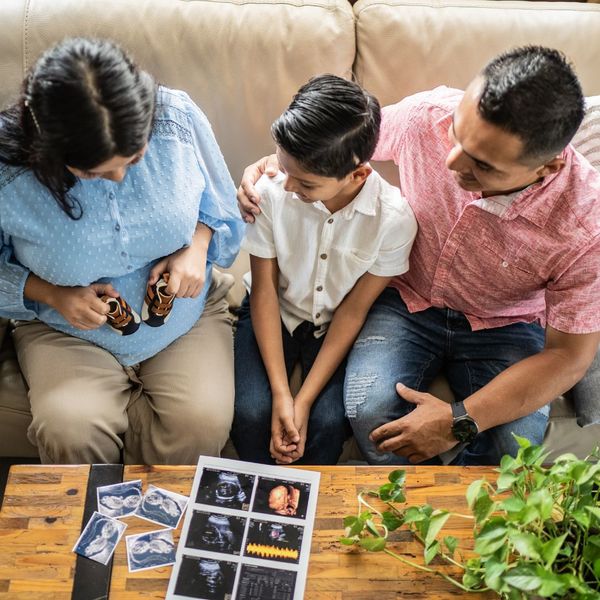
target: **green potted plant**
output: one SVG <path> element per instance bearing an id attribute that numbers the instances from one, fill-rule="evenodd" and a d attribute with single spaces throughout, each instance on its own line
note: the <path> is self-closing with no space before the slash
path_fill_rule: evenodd
<path id="1" fill-rule="evenodd" d="M 388 482 L 375 491 L 363 491 L 358 496 L 358 514 L 344 518 L 345 534 L 340 540 L 342 544 L 385 553 L 415 568 L 439 575 L 464 592 L 480 592 L 492 590 L 500 597 L 511 600 L 538 598 L 600 599 L 600 447 L 583 461 L 571 454 L 563 454 L 547 467 L 544 463 L 547 456 L 543 447 L 531 445 L 527 439 L 517 437 L 520 448 L 516 457 L 503 456 L 496 483 L 478 479 L 470 485 L 466 493 L 467 504 L 472 514 L 462 515 L 428 505 L 406 506 L 404 490 L 405 472 L 398 469 L 390 473 Z M 419 564 L 393 552 L 388 541 L 389 533 L 400 528 L 408 529 L 423 546 L 423 564 Z M 444 524 L 452 516 L 473 520 L 474 549 L 465 555 L 458 547 L 458 539 L 443 535 Z M 459 577 L 453 577 L 431 565 L 435 556 L 455 567 Z M 380 499 L 380 510 L 372 505 L 372 498 Z"/>

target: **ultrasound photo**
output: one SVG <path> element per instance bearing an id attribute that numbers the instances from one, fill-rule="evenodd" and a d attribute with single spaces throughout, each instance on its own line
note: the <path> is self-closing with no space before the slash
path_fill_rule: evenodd
<path id="1" fill-rule="evenodd" d="M 259 479 L 253 507 L 253 511 L 273 515 L 278 515 L 303 519 L 306 517 L 307 508 L 310 490 L 310 484 L 294 481 L 289 481 L 278 479 L 262 477 L 262 475 Z"/>
<path id="2" fill-rule="evenodd" d="M 205 468 L 202 474 L 196 499 L 196 503 L 206 504 L 234 509 L 244 510 L 248 510 L 252 492 L 255 476 L 241 473 Z"/>
<path id="3" fill-rule="evenodd" d="M 184 547 L 235 555 L 240 555 L 242 541 L 246 519 L 242 517 L 224 515 L 195 510 L 194 509 Z"/>
<path id="4" fill-rule="evenodd" d="M 236 564 L 232 562 L 220 561 L 183 555 L 182 560 L 175 587 L 175 594 L 203 600 L 230 600 L 235 580 Z"/>
<path id="5" fill-rule="evenodd" d="M 297 525 L 285 524 L 251 519 L 245 545 L 244 555 L 255 558 L 259 558 L 284 562 L 299 563 L 303 532 L 303 527 Z"/>
<path id="6" fill-rule="evenodd" d="M 259 566 L 242 565 L 241 575 L 236 596 L 236 600 L 293 600 L 297 574 L 292 571 L 287 571 Z"/>

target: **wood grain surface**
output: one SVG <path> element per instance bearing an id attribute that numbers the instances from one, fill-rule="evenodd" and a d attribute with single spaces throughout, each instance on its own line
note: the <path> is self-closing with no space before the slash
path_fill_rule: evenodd
<path id="1" fill-rule="evenodd" d="M 89 466 L 36 466 L 12 466 L 0 517 L 0 600 L 65 600 L 70 599 L 76 555 L 71 552 L 80 532 Z M 443 579 L 406 566 L 384 553 L 368 553 L 340 546 L 338 539 L 342 532 L 342 518 L 357 511 L 356 494 L 363 489 L 374 489 L 387 481 L 388 467 L 338 466 L 309 468 L 322 473 L 305 600 L 358 600 L 437 599 L 461 597 L 461 592 Z M 464 494 L 469 482 L 482 477 L 494 480 L 494 470 L 487 468 L 441 467 L 407 467 L 407 500 L 409 504 L 430 503 L 435 507 L 467 512 Z M 110 600 L 163 599 L 166 593 L 171 567 L 158 568 L 136 573 L 128 573 L 125 544 L 122 539 L 115 553 Z M 126 466 L 123 480 L 142 479 L 144 491 L 150 483 L 185 495 L 190 493 L 196 467 L 184 466 Z M 392 550 L 408 558 L 422 564 L 422 548 L 404 532 L 396 532 Z M 469 546 L 471 524 L 463 519 L 453 518 L 447 522 L 446 531 Z M 124 519 L 128 526 L 125 536 L 160 528 L 135 517 Z M 469 594 L 469 598 L 478 599 L 492 596 Z"/>

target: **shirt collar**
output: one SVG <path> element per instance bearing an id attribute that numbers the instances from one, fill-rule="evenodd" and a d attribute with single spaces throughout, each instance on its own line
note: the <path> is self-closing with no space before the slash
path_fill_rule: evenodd
<path id="1" fill-rule="evenodd" d="M 372 216 L 376 215 L 376 206 L 379 193 L 378 185 L 379 185 L 377 174 L 373 171 L 366 179 L 364 185 L 357 195 L 349 204 L 339 211 L 340 215 L 349 220 L 353 217 L 355 212 L 359 212 L 367 216 Z"/>

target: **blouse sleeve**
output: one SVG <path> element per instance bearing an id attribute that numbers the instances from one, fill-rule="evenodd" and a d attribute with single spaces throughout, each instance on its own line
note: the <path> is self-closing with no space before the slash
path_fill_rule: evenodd
<path id="1" fill-rule="evenodd" d="M 30 273 L 30 271 L 24 267 L 16 260 L 12 246 L 6 238 L 6 237 L 0 229 L 0 239 L 1 243 L 0 254 L 0 316 L 7 318 L 25 320 L 34 320 L 37 316 L 36 307 L 36 303 L 24 299 L 24 291 L 25 283 Z"/>
<path id="2" fill-rule="evenodd" d="M 231 266 L 238 253 L 245 229 L 245 225 L 238 210 L 235 187 L 222 154 L 214 136 L 211 126 L 203 112 L 188 98 L 188 110 L 194 146 L 199 166 L 205 180 L 205 184 L 200 203 L 198 220 L 212 229 L 213 233 L 206 260 L 224 268 Z"/>

